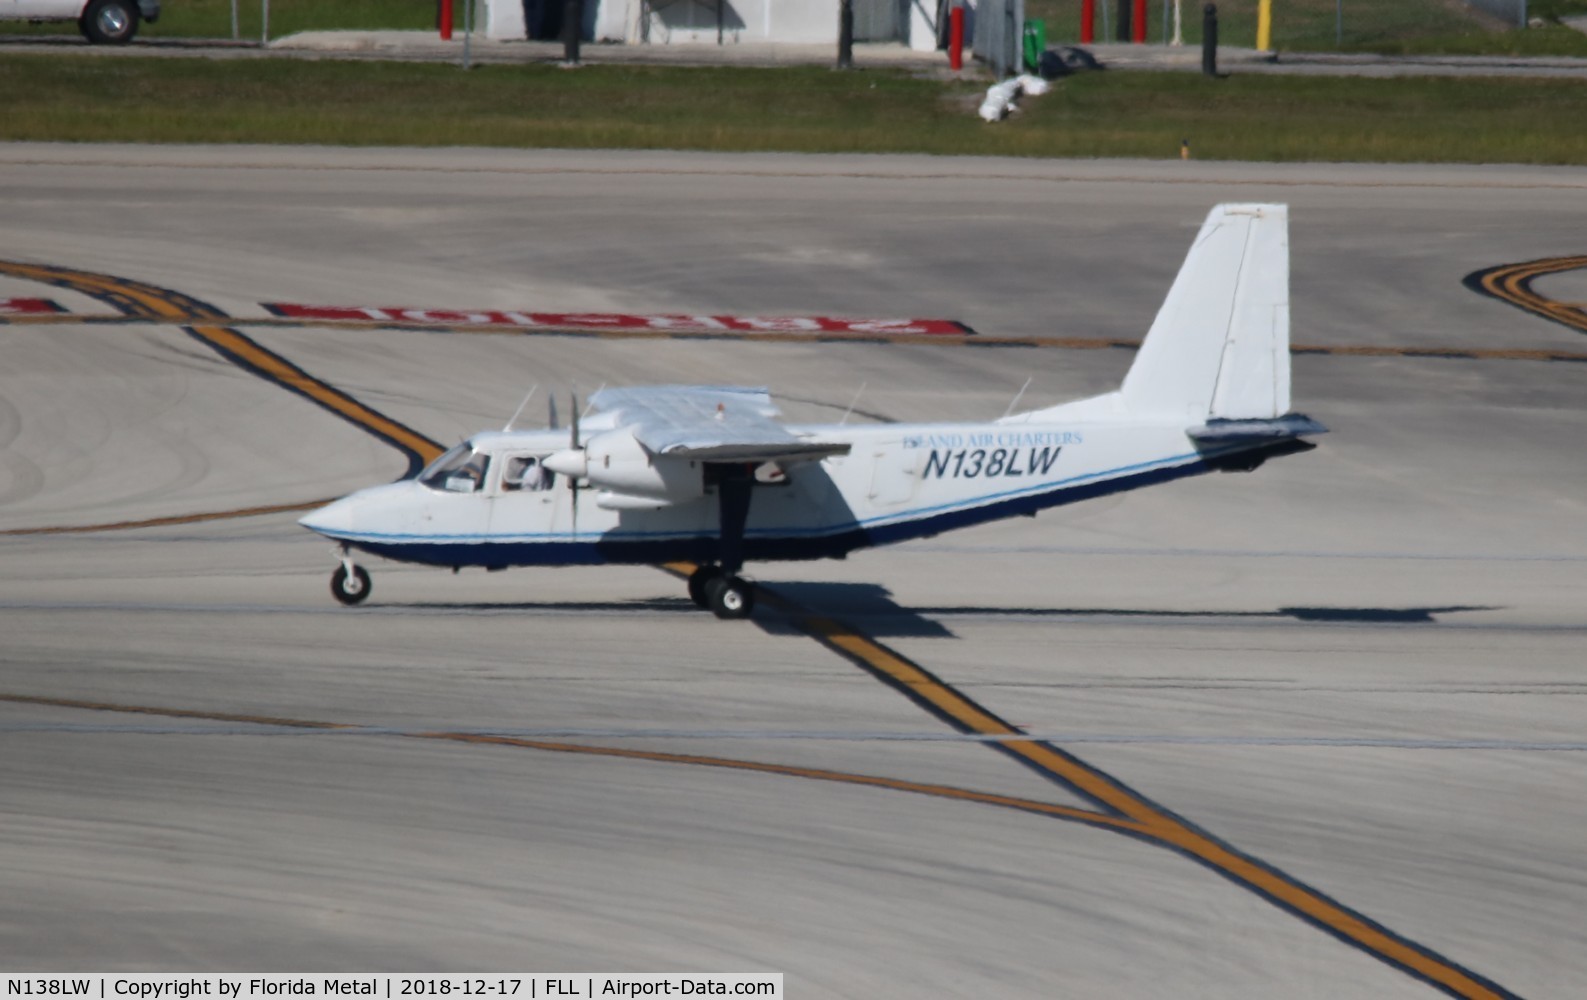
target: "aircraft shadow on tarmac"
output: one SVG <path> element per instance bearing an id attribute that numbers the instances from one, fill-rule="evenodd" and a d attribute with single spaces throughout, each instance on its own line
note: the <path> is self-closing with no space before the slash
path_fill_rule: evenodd
<path id="1" fill-rule="evenodd" d="M 890 589 L 875 583 L 780 582 L 769 588 L 771 600 L 764 600 L 751 620 L 771 636 L 804 634 L 798 622 L 812 614 L 863 622 L 865 632 L 874 637 L 959 638 L 940 618 L 995 618 L 1100 619 L 1116 618 L 1233 621 L 1290 619 L 1297 622 L 1367 624 L 1438 624 L 1437 616 L 1463 612 L 1503 610 L 1494 606 L 1462 605 L 1391 607 L 1319 607 L 1289 606 L 1268 610 L 1201 610 L 1091 607 L 1087 608 L 972 605 L 907 607 L 894 601 Z M 456 613 L 501 613 L 505 612 L 591 614 L 646 612 L 667 615 L 698 615 L 702 612 L 687 597 L 622 601 L 470 602 L 431 602 L 379 603 L 379 609 Z"/>
<path id="2" fill-rule="evenodd" d="M 1454 606 L 1387 608 L 1345 607 L 1282 607 L 1272 610 L 1182 610 L 1123 608 L 1029 608 L 964 606 L 960 607 L 926 607 L 911 609 L 915 614 L 1016 616 L 1098 618 L 1117 617 L 1191 619 L 1290 619 L 1307 622 L 1337 622 L 1383 624 L 1437 623 L 1436 615 L 1472 611 L 1502 610 L 1492 606 Z"/>
<path id="3" fill-rule="evenodd" d="M 865 631 L 872 636 L 957 637 L 939 618 L 967 617 L 1070 618 L 1093 619 L 1120 618 L 1160 618 L 1190 620 L 1290 620 L 1301 622 L 1372 624 L 1437 624 L 1439 615 L 1475 611 L 1501 610 L 1491 606 L 1335 607 L 1286 606 L 1270 610 L 1201 610 L 1094 607 L 1090 608 L 1022 607 L 987 605 L 936 606 L 904 606 L 894 602 L 890 590 L 875 583 L 776 583 L 774 593 L 810 612 L 864 621 Z M 754 615 L 757 624 L 772 635 L 798 631 L 792 621 L 794 614 L 769 608 Z"/>

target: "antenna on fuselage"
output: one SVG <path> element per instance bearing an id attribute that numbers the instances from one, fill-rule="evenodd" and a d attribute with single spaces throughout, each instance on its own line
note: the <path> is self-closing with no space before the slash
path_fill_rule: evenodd
<path id="1" fill-rule="evenodd" d="M 854 410 L 862 394 L 866 387 L 867 383 L 863 381 L 862 382 L 854 395 L 840 422 L 840 425 L 846 424 L 847 420 Z"/>
<path id="2" fill-rule="evenodd" d="M 1006 418 L 1011 415 L 1028 388 L 1032 383 L 1034 377 L 1029 377 L 1018 392 L 1011 401 L 1002 418 Z"/>
<path id="3" fill-rule="evenodd" d="M 554 430 L 558 428 L 558 418 L 555 393 L 548 394 L 548 429 Z"/>
<path id="4" fill-rule="evenodd" d="M 502 431 L 510 431 L 513 425 L 531 400 L 538 388 L 538 384 L 534 384 L 529 391 L 504 427 Z"/>

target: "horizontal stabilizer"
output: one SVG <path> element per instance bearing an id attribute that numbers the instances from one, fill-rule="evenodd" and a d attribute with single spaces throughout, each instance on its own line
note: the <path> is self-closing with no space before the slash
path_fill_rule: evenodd
<path id="1" fill-rule="evenodd" d="M 1264 442 L 1327 433 L 1327 427 L 1301 414 L 1289 414 L 1275 419 L 1228 419 L 1216 418 L 1208 421 L 1206 425 L 1187 431 L 1188 435 L 1199 447 L 1220 447 L 1228 445 L 1258 444 Z"/>

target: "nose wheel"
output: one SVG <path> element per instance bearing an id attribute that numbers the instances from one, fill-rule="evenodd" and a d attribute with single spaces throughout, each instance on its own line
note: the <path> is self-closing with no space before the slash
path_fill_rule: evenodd
<path id="1" fill-rule="evenodd" d="M 724 573 L 720 567 L 707 565 L 697 568 L 688 578 L 688 592 L 691 599 L 697 606 L 711 611 L 720 619 L 739 619 L 748 617 L 753 612 L 755 593 L 754 585 L 733 574 Z"/>
<path id="2" fill-rule="evenodd" d="M 348 561 L 337 568 L 331 578 L 330 585 L 331 591 L 336 600 L 344 605 L 356 605 L 367 599 L 372 588 L 370 576 L 363 567 Z"/>

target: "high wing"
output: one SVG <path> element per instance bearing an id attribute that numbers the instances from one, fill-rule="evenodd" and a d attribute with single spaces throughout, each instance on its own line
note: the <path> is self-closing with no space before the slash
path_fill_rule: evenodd
<path id="1" fill-rule="evenodd" d="M 609 416 L 614 426 L 627 430 L 650 454 L 709 462 L 751 462 L 812 460 L 850 452 L 849 443 L 819 441 L 797 436 L 774 419 L 779 413 L 766 388 L 719 386 L 650 386 L 604 389 L 589 397 L 592 405 Z"/>

